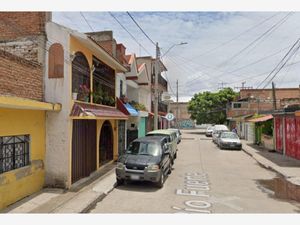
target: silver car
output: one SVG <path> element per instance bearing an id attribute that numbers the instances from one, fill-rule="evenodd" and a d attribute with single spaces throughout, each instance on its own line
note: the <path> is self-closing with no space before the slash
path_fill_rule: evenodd
<path id="1" fill-rule="evenodd" d="M 207 138 L 208 137 L 212 137 L 212 134 L 214 130 L 214 126 L 209 126 L 206 130 L 205 134 Z"/>
<path id="2" fill-rule="evenodd" d="M 233 132 L 222 132 L 218 140 L 218 144 L 221 150 L 222 149 L 234 149 L 241 150 L 242 148 L 242 144 L 237 134 Z"/>
<path id="3" fill-rule="evenodd" d="M 182 135 L 179 129 L 173 128 L 168 128 L 168 130 L 171 130 L 176 132 L 177 142 L 178 145 L 181 141 L 181 137 Z"/>

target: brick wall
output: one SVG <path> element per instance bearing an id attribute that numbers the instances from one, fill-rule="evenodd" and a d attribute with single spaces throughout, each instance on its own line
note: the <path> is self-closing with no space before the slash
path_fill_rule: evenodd
<path id="1" fill-rule="evenodd" d="M 19 57 L 11 54 L 0 49 L 0 95 L 7 95 L 21 97 L 36 100 L 43 101 L 43 88 L 42 67 L 39 65 Z"/>
<path id="2" fill-rule="evenodd" d="M 50 21 L 51 19 L 51 13 L 47 12 L 0 12 L 0 41 L 11 40 L 23 37 L 38 35 L 45 34 L 45 22 Z"/>
<path id="3" fill-rule="evenodd" d="M 38 37 L 29 37 L 31 38 L 26 37 L 22 37 L 22 38 L 15 39 L 11 41 L 5 42 L 0 43 L 0 48 L 7 52 L 9 52 L 17 56 L 24 58 L 28 60 L 38 61 L 38 54 L 39 44 L 38 46 L 39 41 Z"/>

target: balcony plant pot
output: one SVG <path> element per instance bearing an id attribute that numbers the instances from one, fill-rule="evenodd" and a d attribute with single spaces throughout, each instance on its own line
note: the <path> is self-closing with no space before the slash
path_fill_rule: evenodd
<path id="1" fill-rule="evenodd" d="M 78 93 L 74 92 L 72 94 L 72 98 L 73 100 L 77 100 Z"/>

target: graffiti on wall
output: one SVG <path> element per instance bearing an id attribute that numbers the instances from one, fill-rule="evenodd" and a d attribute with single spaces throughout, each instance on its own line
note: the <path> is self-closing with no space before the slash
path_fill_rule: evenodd
<path id="1" fill-rule="evenodd" d="M 181 129 L 185 129 L 194 128 L 194 124 L 195 125 L 193 120 L 187 119 L 186 120 L 182 120 L 178 121 L 178 127 Z"/>

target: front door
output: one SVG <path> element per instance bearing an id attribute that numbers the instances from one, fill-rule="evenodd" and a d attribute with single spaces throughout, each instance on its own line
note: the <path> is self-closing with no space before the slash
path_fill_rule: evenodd
<path id="1" fill-rule="evenodd" d="M 99 148 L 100 153 L 100 157 L 99 161 L 100 165 L 101 166 L 110 161 L 113 160 L 113 130 L 110 122 L 106 120 L 102 126 L 100 136 L 100 141 L 99 145 L 100 149 Z"/>
<path id="2" fill-rule="evenodd" d="M 89 176 L 92 172 L 96 170 L 96 130 L 96 120 L 73 120 L 72 144 L 72 184 L 82 178 Z"/>
<path id="3" fill-rule="evenodd" d="M 118 123 L 118 154 L 120 155 L 124 154 L 123 153 L 126 148 L 126 143 L 125 126 L 125 122 L 124 120 L 120 120 Z"/>

